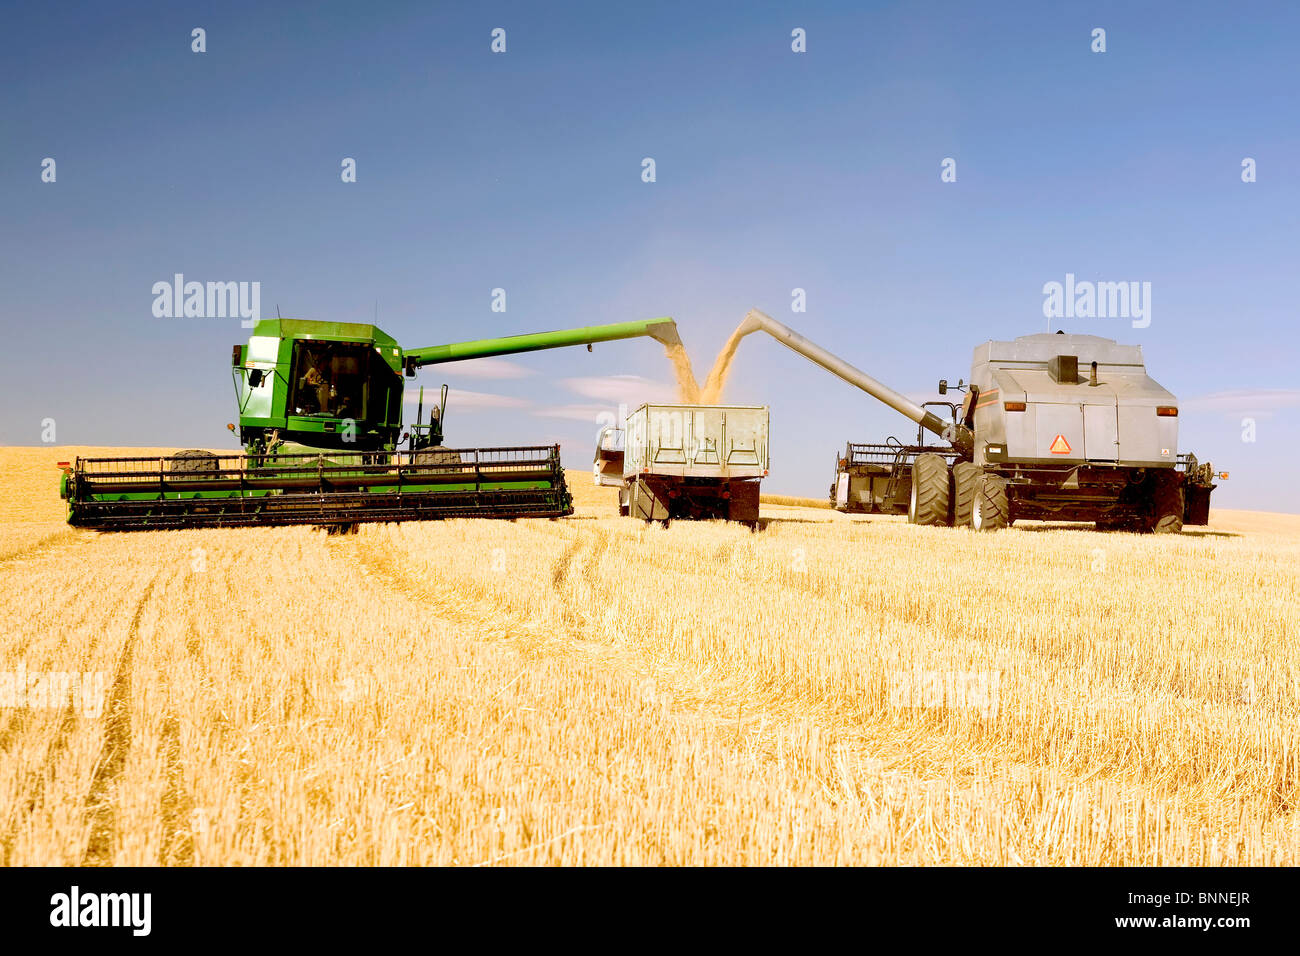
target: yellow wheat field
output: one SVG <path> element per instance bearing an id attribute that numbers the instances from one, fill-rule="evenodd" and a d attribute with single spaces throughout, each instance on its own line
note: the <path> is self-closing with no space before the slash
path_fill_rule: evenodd
<path id="1" fill-rule="evenodd" d="M 617 517 L 612 491 L 571 473 L 579 513 L 564 521 L 456 521 L 366 527 L 344 537 L 298 528 L 99 534 L 65 528 L 52 463 L 76 450 L 2 449 L 0 454 L 0 672 L 103 674 L 103 713 L 70 702 L 0 708 L 0 861 L 15 864 L 1295 864 L 1300 861 L 1300 671 L 1297 666 L 1300 517 L 1218 512 L 1210 528 L 1162 538 L 1030 525 L 987 536 L 784 504 L 765 504 L 766 528 L 756 533 L 718 522 L 652 527 Z"/>

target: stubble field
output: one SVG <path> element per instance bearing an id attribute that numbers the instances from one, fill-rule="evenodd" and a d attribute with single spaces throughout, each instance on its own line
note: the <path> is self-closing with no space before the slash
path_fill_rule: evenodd
<path id="1" fill-rule="evenodd" d="M 1297 665 L 1300 517 L 1217 511 L 1209 528 L 1161 538 L 1028 524 L 989 536 L 769 502 L 761 532 L 715 522 L 656 527 L 617 517 L 613 492 L 570 472 L 578 513 L 562 521 L 458 521 L 366 526 L 346 537 L 293 528 L 103 534 L 66 528 L 53 463 L 90 449 L 0 449 L 0 668 L 0 697 L 20 674 L 100 674 L 102 713 L 81 698 L 0 705 L 0 862 L 7 864 L 963 864 L 1295 864 L 1300 861 L 1300 670 Z"/>

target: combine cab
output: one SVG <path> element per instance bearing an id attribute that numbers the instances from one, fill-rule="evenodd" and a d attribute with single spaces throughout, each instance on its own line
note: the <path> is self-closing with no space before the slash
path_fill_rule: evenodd
<path id="1" fill-rule="evenodd" d="M 61 484 L 70 524 L 108 530 L 296 524 L 347 528 L 362 522 L 416 520 L 456 517 L 559 517 L 573 512 L 557 445 L 459 450 L 442 446 L 447 387 L 425 421 L 421 389 L 414 424 L 402 426 L 404 376 L 413 377 L 422 365 L 646 336 L 671 345 L 680 342 L 671 318 L 484 340 L 403 351 L 392 338 L 371 325 L 277 319 L 259 322 L 247 344 L 235 346 L 232 362 L 240 425 L 230 425 L 245 447 L 245 455 L 219 455 L 203 450 L 187 450 L 168 458 L 79 459 L 65 464 Z"/>

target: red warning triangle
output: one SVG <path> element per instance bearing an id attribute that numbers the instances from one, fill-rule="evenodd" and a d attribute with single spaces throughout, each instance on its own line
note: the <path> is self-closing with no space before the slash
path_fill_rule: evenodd
<path id="1" fill-rule="evenodd" d="M 1071 447 L 1065 438 L 1062 434 L 1057 434 L 1049 449 L 1052 454 L 1067 454 L 1071 452 Z"/>

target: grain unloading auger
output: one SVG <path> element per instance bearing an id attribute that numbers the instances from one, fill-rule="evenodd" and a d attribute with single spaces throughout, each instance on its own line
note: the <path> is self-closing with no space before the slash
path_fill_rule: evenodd
<path id="1" fill-rule="evenodd" d="M 1140 347 L 1090 335 L 1034 334 L 1007 341 L 989 341 L 975 348 L 970 379 L 962 404 L 914 402 L 761 312 L 752 309 L 740 329 L 741 335 L 760 330 L 919 424 L 917 444 L 850 445 L 838 465 L 832 501 L 843 510 L 907 511 L 911 523 L 997 529 L 1019 518 L 1096 522 L 1099 528 L 1165 533 L 1207 523 L 1215 475 L 1211 466 L 1178 451 L 1177 399 L 1147 375 Z M 924 432 L 940 437 L 945 445 L 924 445 Z M 940 417 L 933 408 L 949 408 L 950 418 Z M 940 380 L 941 395 L 950 387 Z"/>
<path id="2" fill-rule="evenodd" d="M 111 530 L 297 524 L 349 527 L 360 522 L 469 517 L 555 517 L 573 513 L 557 445 L 486 448 L 447 448 L 442 445 L 447 386 L 424 420 L 421 388 L 415 424 L 402 428 L 404 380 L 425 365 L 648 336 L 668 345 L 681 344 L 672 318 L 661 318 L 404 350 L 391 337 L 372 325 L 277 319 L 259 321 L 246 345 L 235 345 L 231 362 L 240 418 L 236 431 L 246 454 L 226 456 L 193 449 L 169 457 L 79 459 L 62 465 L 61 494 L 68 500 L 70 524 Z"/>

